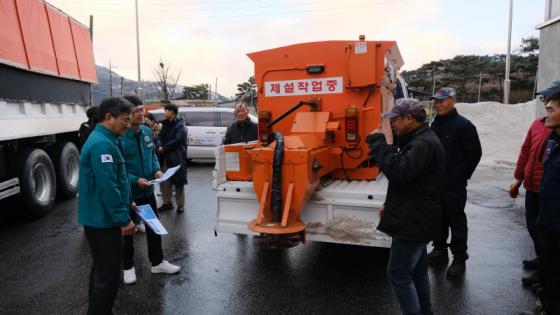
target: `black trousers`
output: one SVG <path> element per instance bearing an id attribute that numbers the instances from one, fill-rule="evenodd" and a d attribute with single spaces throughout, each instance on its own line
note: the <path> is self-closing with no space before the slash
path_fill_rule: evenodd
<path id="1" fill-rule="evenodd" d="M 450 191 L 445 191 L 442 195 L 441 199 L 442 207 L 442 223 L 439 235 L 433 243 L 435 248 L 446 248 L 449 234 L 449 230 L 451 230 L 451 242 L 449 245 L 455 259 L 460 260 L 468 260 L 467 247 L 468 232 L 467 219 L 465 209 L 467 194 L 466 188 L 463 189 Z"/>
<path id="2" fill-rule="evenodd" d="M 153 232 L 149 225 L 145 223 L 146 229 L 146 236 L 149 260 L 153 266 L 159 265 L 163 260 L 163 256 L 161 236 Z M 134 267 L 133 257 L 134 255 L 134 245 L 133 247 L 134 236 L 125 236 L 124 239 L 123 268 L 126 270 Z M 157 202 L 153 193 L 150 198 L 136 199 L 133 201 L 138 205 L 150 204 L 156 215 L 159 219 L 159 215 L 157 211 Z M 139 215 L 133 210 L 131 210 L 131 217 L 135 216 L 139 218 Z"/>
<path id="3" fill-rule="evenodd" d="M 120 282 L 121 270 L 121 262 L 123 251 L 123 239 L 120 227 L 106 228 L 96 228 L 84 226 L 85 235 L 89 244 L 93 260 L 93 264 L 91 270 L 89 284 L 89 300 L 88 315 L 103 315 L 112 314 L 112 309 L 118 290 Z"/>
<path id="4" fill-rule="evenodd" d="M 536 223 L 539 212 L 539 197 L 537 192 L 526 191 L 525 201 L 525 205 L 526 225 L 530 236 L 533 242 L 535 251 L 537 257 L 540 256 L 540 235 L 539 230 Z"/>
<path id="5" fill-rule="evenodd" d="M 552 235 L 542 231 L 541 236 L 541 252 L 539 258 L 539 267 L 538 274 L 542 289 L 539 294 L 539 298 L 543 304 L 547 314 L 560 315 L 560 235 Z"/>

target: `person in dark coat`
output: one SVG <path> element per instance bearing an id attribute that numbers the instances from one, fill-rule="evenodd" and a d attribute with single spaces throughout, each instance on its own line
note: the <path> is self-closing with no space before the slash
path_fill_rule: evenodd
<path id="1" fill-rule="evenodd" d="M 391 120 L 391 126 L 396 130 L 398 137 L 398 147 L 388 145 L 382 130 L 377 128 L 366 140 L 371 146 L 373 157 L 388 180 L 389 184 L 386 199 L 380 213 L 380 221 L 377 229 L 392 237 L 389 261 L 387 269 L 389 281 L 396 295 L 403 314 L 432 314 L 430 298 L 430 288 L 427 267 L 427 244 L 438 234 L 441 221 L 441 207 L 440 200 L 441 186 L 444 181 L 445 161 L 445 153 L 438 138 L 425 122 L 426 115 L 422 102 L 408 98 L 402 98 L 397 100 L 392 110 L 382 115 Z"/>
<path id="2" fill-rule="evenodd" d="M 475 127 L 470 121 L 459 114 L 455 108 L 455 89 L 444 87 L 437 90 L 432 98 L 435 99 L 435 109 L 437 114 L 431 126 L 443 145 L 446 155 L 446 176 L 444 192 L 442 196 L 443 222 L 439 236 L 433 241 L 434 249 L 428 256 L 429 263 L 448 263 L 447 240 L 448 236 L 451 229 L 451 242 L 449 246 L 453 255 L 453 262 L 447 270 L 447 276 L 452 277 L 463 275 L 466 268 L 465 262 L 468 258 L 467 248 L 468 230 L 465 208 L 467 197 L 467 182 L 474 172 L 482 156 L 481 144 Z"/>
<path id="3" fill-rule="evenodd" d="M 244 102 L 240 102 L 235 105 L 234 110 L 236 121 L 232 125 L 228 127 L 223 142 L 224 145 L 228 144 L 243 143 L 254 141 L 258 139 L 258 125 L 252 122 L 249 116 L 249 111 L 247 106 Z"/>
<path id="4" fill-rule="evenodd" d="M 522 314 L 545 314 L 556 315 L 560 314 L 560 81 L 553 81 L 543 90 L 536 93 L 545 98 L 545 109 L 547 113 L 544 125 L 552 131 L 546 142 L 546 146 L 543 161 L 544 169 L 539 192 L 540 211 L 536 221 L 541 234 L 538 276 L 542 288 L 537 293 L 540 303 L 536 309 Z"/>
<path id="5" fill-rule="evenodd" d="M 180 169 L 167 181 L 161 184 L 163 204 L 158 210 L 162 211 L 174 209 L 171 198 L 172 196 L 172 187 L 175 187 L 175 199 L 177 206 L 177 212 L 184 212 L 185 197 L 184 192 L 184 187 L 187 183 L 187 129 L 183 120 L 177 116 L 178 112 L 178 107 L 173 104 L 168 104 L 164 106 L 164 113 L 165 119 L 162 123 L 162 128 L 160 134 L 160 140 L 161 144 L 158 148 L 158 153 L 160 157 L 163 171 L 180 164 Z"/>
<path id="6" fill-rule="evenodd" d="M 540 234 L 538 230 L 536 222 L 539 211 L 539 198 L 538 193 L 543 172 L 542 160 L 544 153 L 545 143 L 551 132 L 551 130 L 545 126 L 545 117 L 540 117 L 533 122 L 528 131 L 523 144 L 521 148 L 514 174 L 514 180 L 510 186 L 509 193 L 510 197 L 517 198 L 522 183 L 526 191 L 525 196 L 525 207 L 526 225 L 530 236 L 533 242 L 536 258 L 522 261 L 524 268 L 532 270 L 537 270 L 540 250 Z M 525 286 L 530 286 L 538 283 L 538 273 L 534 272 L 533 274 L 527 277 L 523 277 L 522 281 Z"/>
<path id="7" fill-rule="evenodd" d="M 88 117 L 88 121 L 82 123 L 79 128 L 78 133 L 78 137 L 80 142 L 80 146 L 84 147 L 83 146 L 91 133 L 95 128 L 98 121 L 97 116 L 98 111 L 98 107 L 94 106 L 88 108 L 86 112 L 86 116 Z"/>

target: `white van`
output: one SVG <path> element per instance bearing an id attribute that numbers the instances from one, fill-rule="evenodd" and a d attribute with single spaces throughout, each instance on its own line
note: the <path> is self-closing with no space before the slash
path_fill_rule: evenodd
<path id="1" fill-rule="evenodd" d="M 215 159 L 214 149 L 222 144 L 227 128 L 235 121 L 234 108 L 208 107 L 179 107 L 178 117 L 183 119 L 188 129 L 188 151 L 187 155 L 189 160 L 192 159 L 206 158 Z M 164 120 L 164 108 L 148 111 L 153 114 L 156 120 L 160 121 Z M 253 115 L 249 115 L 252 122 L 257 123 L 257 118 Z"/>

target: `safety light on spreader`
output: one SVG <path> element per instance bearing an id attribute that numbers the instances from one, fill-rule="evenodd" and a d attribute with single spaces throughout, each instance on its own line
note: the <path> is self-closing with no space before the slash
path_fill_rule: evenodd
<path id="1" fill-rule="evenodd" d="M 267 128 L 267 124 L 269 124 L 271 120 L 271 112 L 269 111 L 259 111 L 258 116 L 258 129 L 259 139 L 262 145 L 267 146 L 270 140 L 271 134 L 271 128 Z"/>
<path id="2" fill-rule="evenodd" d="M 354 142 L 358 140 L 358 111 L 355 107 L 350 107 L 345 109 L 345 137 L 346 141 Z"/>

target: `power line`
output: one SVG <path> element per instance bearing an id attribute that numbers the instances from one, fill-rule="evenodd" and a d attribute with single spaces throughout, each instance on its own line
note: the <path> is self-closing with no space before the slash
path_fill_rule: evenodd
<path id="1" fill-rule="evenodd" d="M 223 15 L 203 17 L 185 17 L 163 16 L 145 16 L 141 19 L 158 20 L 209 20 L 222 19 L 233 18 L 252 17 L 271 16 L 294 15 L 304 13 L 313 13 L 329 11 L 342 10 L 353 8 L 372 6 L 385 4 L 390 3 L 410 1 L 412 0 L 396 0 L 390 1 L 381 1 L 363 4 L 342 6 L 336 7 L 317 9 L 313 10 L 307 9 L 300 10 L 279 12 L 265 13 L 246 14 L 236 15 Z M 98 16 L 95 18 L 106 19 L 113 19 L 117 18 L 124 19 L 128 19 L 135 18 L 132 16 L 112 16 L 110 17 Z"/>
<path id="2" fill-rule="evenodd" d="M 337 0 L 321 0 L 319 1 L 310 1 L 293 4 L 285 4 L 287 3 L 273 5 L 257 6 L 246 6 L 229 8 L 209 9 L 203 11 L 205 12 L 222 12 L 255 9 L 285 8 L 290 8 L 298 6 L 304 6 L 317 4 L 332 3 L 341 3 Z M 140 12 L 144 13 L 161 12 L 170 12 L 171 8 L 163 8 L 158 5 L 154 6 L 151 8 L 146 5 L 142 6 Z M 101 8 L 94 11 L 101 12 L 117 12 L 128 11 L 130 8 Z M 375 5 L 375 2 L 370 3 Z"/>

